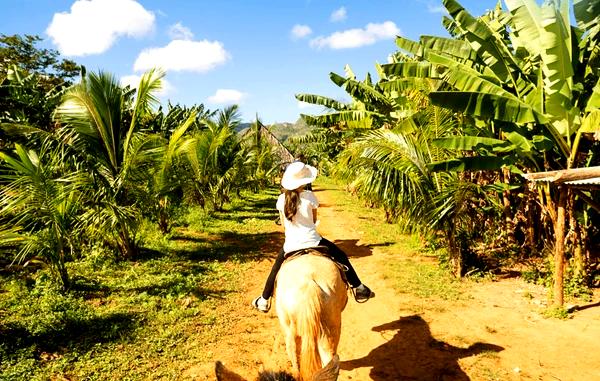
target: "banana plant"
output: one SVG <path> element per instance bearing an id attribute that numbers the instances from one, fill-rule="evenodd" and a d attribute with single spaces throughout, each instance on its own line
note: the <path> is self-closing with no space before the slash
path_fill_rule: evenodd
<path id="1" fill-rule="evenodd" d="M 337 101 L 327 97 L 311 94 L 297 94 L 296 98 L 301 101 L 324 107 L 328 112 L 317 116 L 301 114 L 302 118 L 310 125 L 327 128 L 360 129 L 374 129 L 382 127 L 393 128 L 403 123 L 410 118 L 412 111 L 407 106 L 406 98 L 398 95 L 397 91 L 386 89 L 380 86 L 380 81 L 374 84 L 369 73 L 363 81 L 358 81 L 348 64 L 345 68 L 346 77 L 332 72 L 329 77 L 333 83 L 345 90 L 352 100 L 348 103 Z"/>
<path id="2" fill-rule="evenodd" d="M 600 2 L 596 0 L 574 0 L 572 9 L 578 26 L 571 26 L 569 1 L 550 1 L 540 5 L 534 0 L 505 0 L 506 12 L 499 5 L 482 17 L 474 17 L 455 0 L 443 0 L 450 17 L 443 21 L 453 39 L 424 36 L 417 42 L 398 37 L 398 46 L 420 62 L 419 70 L 415 70 L 408 61 L 383 65 L 382 70 L 392 84 L 416 78 L 427 78 L 438 83 L 438 89 L 428 94 L 433 104 L 458 112 L 471 119 L 471 128 L 464 130 L 462 136 L 446 137 L 435 142 L 438 147 L 458 152 L 457 156 L 430 165 L 430 169 L 455 171 L 509 168 L 514 172 L 532 172 L 549 169 L 566 169 L 589 165 L 594 159 L 593 145 L 582 144 L 582 135 L 597 131 L 597 115 L 599 104 L 599 46 Z M 553 194 L 547 186 L 539 199 L 552 216 L 555 227 L 560 225 L 558 216 L 563 215 L 568 196 L 565 188 Z M 556 228 L 555 237 L 557 242 L 563 242 L 564 230 Z M 402 60 L 405 55 L 396 54 Z M 556 263 L 562 262 L 558 255 Z"/>
<path id="3" fill-rule="evenodd" d="M 429 93 L 434 104 L 466 114 L 480 121 L 483 128 L 489 131 L 496 127 L 494 137 L 512 143 L 511 148 L 489 156 L 491 162 L 495 160 L 500 166 L 508 163 L 500 157 L 513 156 L 509 161 L 515 161 L 531 147 L 537 154 L 526 157 L 526 169 L 538 170 L 552 164 L 543 162 L 543 153 L 548 151 L 548 141 L 552 142 L 556 153 L 562 157 L 561 167 L 569 168 L 583 163 L 575 163 L 578 150 L 576 134 L 583 122 L 598 106 L 598 52 L 597 42 L 599 15 L 593 11 L 598 9 L 598 1 L 575 1 L 574 12 L 579 28 L 570 26 L 567 2 L 547 2 L 540 6 L 533 0 L 506 0 L 507 13 L 499 7 L 481 18 L 472 17 L 456 0 L 445 0 L 444 4 L 452 18 L 451 29 L 456 35 L 455 39 L 423 36 L 418 43 L 399 37 L 397 41 L 400 48 L 409 52 L 420 60 L 421 67 L 428 70 L 406 70 L 411 61 L 383 65 L 382 69 L 391 79 L 391 83 L 416 77 L 433 79 L 439 82 L 439 90 Z M 472 164 L 479 164 L 467 157 L 460 169 L 478 169 Z M 455 164 L 458 158 L 449 163 L 449 167 L 459 168 Z M 502 124 L 508 126 L 508 132 L 503 131 Z M 443 162 L 435 168 L 443 168 Z M 491 145 L 487 151 L 494 152 Z"/>

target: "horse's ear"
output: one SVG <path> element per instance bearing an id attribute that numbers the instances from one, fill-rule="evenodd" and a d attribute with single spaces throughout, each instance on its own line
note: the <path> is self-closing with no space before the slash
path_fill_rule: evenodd
<path id="1" fill-rule="evenodd" d="M 217 361 L 215 364 L 215 372 L 217 380 L 218 381 L 246 381 L 246 380 L 237 374 L 229 370 L 225 367 L 221 361 Z"/>
<path id="2" fill-rule="evenodd" d="M 313 381 L 333 381 L 337 380 L 339 373 L 339 356 L 336 354 L 328 364 L 322 369 L 313 375 Z"/>

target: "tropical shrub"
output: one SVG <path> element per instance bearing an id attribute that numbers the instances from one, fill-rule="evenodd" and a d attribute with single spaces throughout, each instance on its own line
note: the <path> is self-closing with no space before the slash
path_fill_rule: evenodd
<path id="1" fill-rule="evenodd" d="M 76 240 L 81 230 L 78 219 L 82 213 L 82 189 L 85 189 L 87 179 L 78 171 L 69 173 L 65 171 L 65 151 L 54 149 L 46 143 L 39 152 L 28 150 L 17 143 L 13 155 L 0 152 L 0 178 L 4 185 L 0 190 L 0 214 L 5 225 L 0 231 L 0 246 L 19 247 L 14 260 L 19 263 L 36 258 L 40 259 L 48 265 L 64 288 L 69 288 L 70 282 L 66 266 L 67 260 L 72 257 L 77 246 Z"/>

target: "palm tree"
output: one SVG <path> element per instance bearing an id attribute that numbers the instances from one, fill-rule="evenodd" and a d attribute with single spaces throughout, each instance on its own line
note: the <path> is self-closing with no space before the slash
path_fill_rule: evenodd
<path id="1" fill-rule="evenodd" d="M 160 88 L 163 71 L 151 70 L 142 76 L 137 91 L 122 88 L 115 76 L 102 72 L 89 74 L 66 92 L 63 102 L 56 110 L 56 120 L 62 124 L 59 131 L 62 140 L 77 154 L 89 173 L 94 190 L 91 205 L 84 216 L 86 221 L 89 234 L 104 239 L 116 247 L 123 258 L 132 258 L 136 253 L 135 232 L 140 213 L 139 194 L 144 192 L 150 170 L 155 162 L 157 151 L 156 137 L 140 131 L 143 118 L 149 114 L 158 101 L 154 94 Z"/>
<path id="2" fill-rule="evenodd" d="M 69 160 L 64 150 L 53 148 L 47 141 L 39 151 L 29 150 L 16 143 L 13 155 L 0 152 L 1 167 L 0 178 L 5 185 L 0 189 L 0 214 L 6 225 L 0 228 L 0 246 L 15 246 L 19 248 L 14 261 L 21 263 L 34 257 L 40 258 L 47 264 L 65 289 L 71 285 L 65 262 L 71 257 L 79 235 L 80 228 L 78 223 L 82 210 L 83 189 L 87 187 L 87 179 L 82 172 L 74 171 L 65 176 L 65 163 Z"/>
<path id="3" fill-rule="evenodd" d="M 190 187 L 193 191 L 195 199 L 203 206 L 209 200 L 215 210 L 221 210 L 224 204 L 229 201 L 229 197 L 232 187 L 238 186 L 239 176 L 243 169 L 244 158 L 240 155 L 241 143 L 235 130 L 241 123 L 237 104 L 221 110 L 213 117 L 202 120 L 202 124 L 205 128 L 194 135 L 194 140 L 189 148 L 187 156 L 190 167 L 194 175 Z"/>
<path id="4" fill-rule="evenodd" d="M 156 164 L 153 170 L 153 174 L 149 188 L 149 194 L 150 198 L 148 201 L 149 207 L 155 209 L 160 230 L 164 233 L 170 232 L 170 206 L 176 197 L 175 192 L 181 189 L 188 175 L 182 170 L 186 156 L 189 155 L 195 140 L 191 135 L 186 133 L 196 121 L 196 112 L 191 112 L 185 120 L 170 133 L 168 140 L 157 135 L 155 137 L 158 142 L 156 157 Z"/>

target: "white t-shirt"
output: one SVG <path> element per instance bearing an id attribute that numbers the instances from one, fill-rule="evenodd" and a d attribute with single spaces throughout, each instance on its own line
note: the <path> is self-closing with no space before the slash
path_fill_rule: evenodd
<path id="1" fill-rule="evenodd" d="M 286 253 L 307 248 L 313 247 L 318 245 L 322 237 L 317 232 L 315 223 L 313 221 L 313 209 L 318 209 L 319 203 L 313 192 L 304 190 L 300 194 L 300 201 L 298 207 L 297 212 L 292 221 L 285 218 L 284 208 L 285 202 L 285 193 L 280 194 L 276 204 L 277 210 L 281 211 L 284 216 L 283 221 L 285 232 L 284 250 Z"/>

